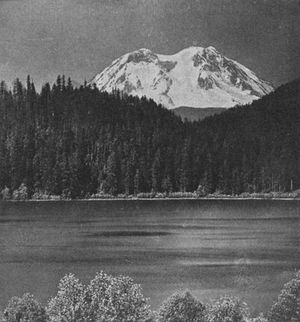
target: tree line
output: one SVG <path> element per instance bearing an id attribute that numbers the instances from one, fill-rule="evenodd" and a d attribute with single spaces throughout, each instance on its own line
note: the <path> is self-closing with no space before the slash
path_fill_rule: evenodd
<path id="1" fill-rule="evenodd" d="M 162 193 L 198 191 L 201 196 L 209 193 L 238 194 L 245 192 L 293 191 L 300 188 L 300 80 L 282 86 L 270 94 L 247 106 L 233 108 L 219 115 L 215 115 L 198 122 L 183 121 L 171 111 L 159 106 L 151 99 L 128 96 L 117 91 L 110 94 L 99 91 L 96 87 L 85 84 L 77 88 L 73 87 L 71 79 L 60 75 L 52 86 L 47 82 L 38 93 L 29 75 L 25 87 L 18 78 L 10 90 L 3 80 L 0 84 L 0 189 L 3 198 L 30 198 L 34 196 L 56 195 L 66 198 L 86 198 L 94 194 L 125 195 L 135 195 L 143 192 Z"/>
<path id="2" fill-rule="evenodd" d="M 285 284 L 280 294 L 265 317 L 261 314 L 257 317 L 251 317 L 248 305 L 236 297 L 225 296 L 209 303 L 202 303 L 188 291 L 173 294 L 163 302 L 157 311 L 152 311 L 149 304 L 149 299 L 145 298 L 140 285 L 134 283 L 132 279 L 126 276 L 112 276 L 100 271 L 88 284 L 84 285 L 75 275 L 69 274 L 63 277 L 59 282 L 57 294 L 49 300 L 46 306 L 41 305 L 39 301 L 32 295 L 27 293 L 20 297 L 12 297 L 0 317 L 0 321 L 7 322 L 109 322 L 117 321 L 122 322 L 252 322 L 295 322 L 300 320 L 300 270 L 290 281 Z"/>

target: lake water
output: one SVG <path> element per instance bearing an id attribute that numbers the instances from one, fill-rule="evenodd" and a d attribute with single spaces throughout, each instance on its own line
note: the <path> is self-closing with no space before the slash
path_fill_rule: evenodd
<path id="1" fill-rule="evenodd" d="M 23 202 L 0 202 L 0 306 L 3 307 L 11 296 L 20 295 L 28 291 L 36 295 L 44 304 L 50 296 L 55 294 L 59 279 L 66 273 L 73 272 L 85 282 L 94 277 L 96 272 L 102 270 L 108 273 L 129 275 L 142 285 L 145 295 L 151 299 L 152 308 L 156 309 L 162 301 L 175 291 L 189 289 L 203 301 L 225 294 L 237 295 L 245 300 L 253 312 L 266 311 L 277 296 L 283 284 L 291 278 L 296 270 L 300 268 L 300 201 L 226 200 L 156 200 L 118 201 L 109 201 Z"/>

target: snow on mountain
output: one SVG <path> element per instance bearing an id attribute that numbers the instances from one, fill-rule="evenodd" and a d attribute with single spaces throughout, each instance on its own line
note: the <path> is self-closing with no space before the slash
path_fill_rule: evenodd
<path id="1" fill-rule="evenodd" d="M 114 88 L 131 95 L 144 96 L 148 97 L 170 109 L 182 106 L 197 107 L 201 108 L 208 107 L 231 107 L 235 105 L 248 103 L 265 95 L 273 90 L 270 84 L 260 79 L 250 70 L 237 62 L 222 55 L 213 47 L 189 47 L 173 55 L 163 55 L 154 53 L 148 49 L 141 49 L 124 55 L 114 61 L 89 83 L 95 84 L 102 91 L 112 92 Z"/>

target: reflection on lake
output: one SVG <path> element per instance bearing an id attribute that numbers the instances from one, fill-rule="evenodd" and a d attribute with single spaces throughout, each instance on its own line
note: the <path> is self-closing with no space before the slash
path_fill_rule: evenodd
<path id="1" fill-rule="evenodd" d="M 23 202 L 0 202 L 0 306 L 3 307 L 11 296 L 20 295 L 27 291 L 32 292 L 43 301 L 55 294 L 59 279 L 66 273 L 73 272 L 86 282 L 93 277 L 97 271 L 103 270 L 108 273 L 130 275 L 136 282 L 141 283 L 146 296 L 150 297 L 153 309 L 157 308 L 161 301 L 178 289 L 189 289 L 203 301 L 225 294 L 233 294 L 242 297 L 255 312 L 267 310 L 283 285 L 300 266 L 300 201 L 226 200 L 180 200 L 114 201 Z"/>

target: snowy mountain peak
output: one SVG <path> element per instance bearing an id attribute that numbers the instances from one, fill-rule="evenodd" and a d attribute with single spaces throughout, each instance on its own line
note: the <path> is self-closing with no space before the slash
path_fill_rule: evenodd
<path id="1" fill-rule="evenodd" d="M 113 61 L 111 65 L 95 76 L 91 83 L 95 83 L 100 90 L 110 92 L 117 89 L 128 94 L 148 97 L 170 109 L 181 106 L 200 107 L 230 107 L 235 105 L 248 103 L 272 91 L 272 85 L 260 79 L 250 70 L 237 62 L 222 55 L 216 48 L 210 46 L 206 48 L 200 47 L 189 47 L 171 55 L 157 54 L 148 49 L 144 48 L 128 53 Z"/>

